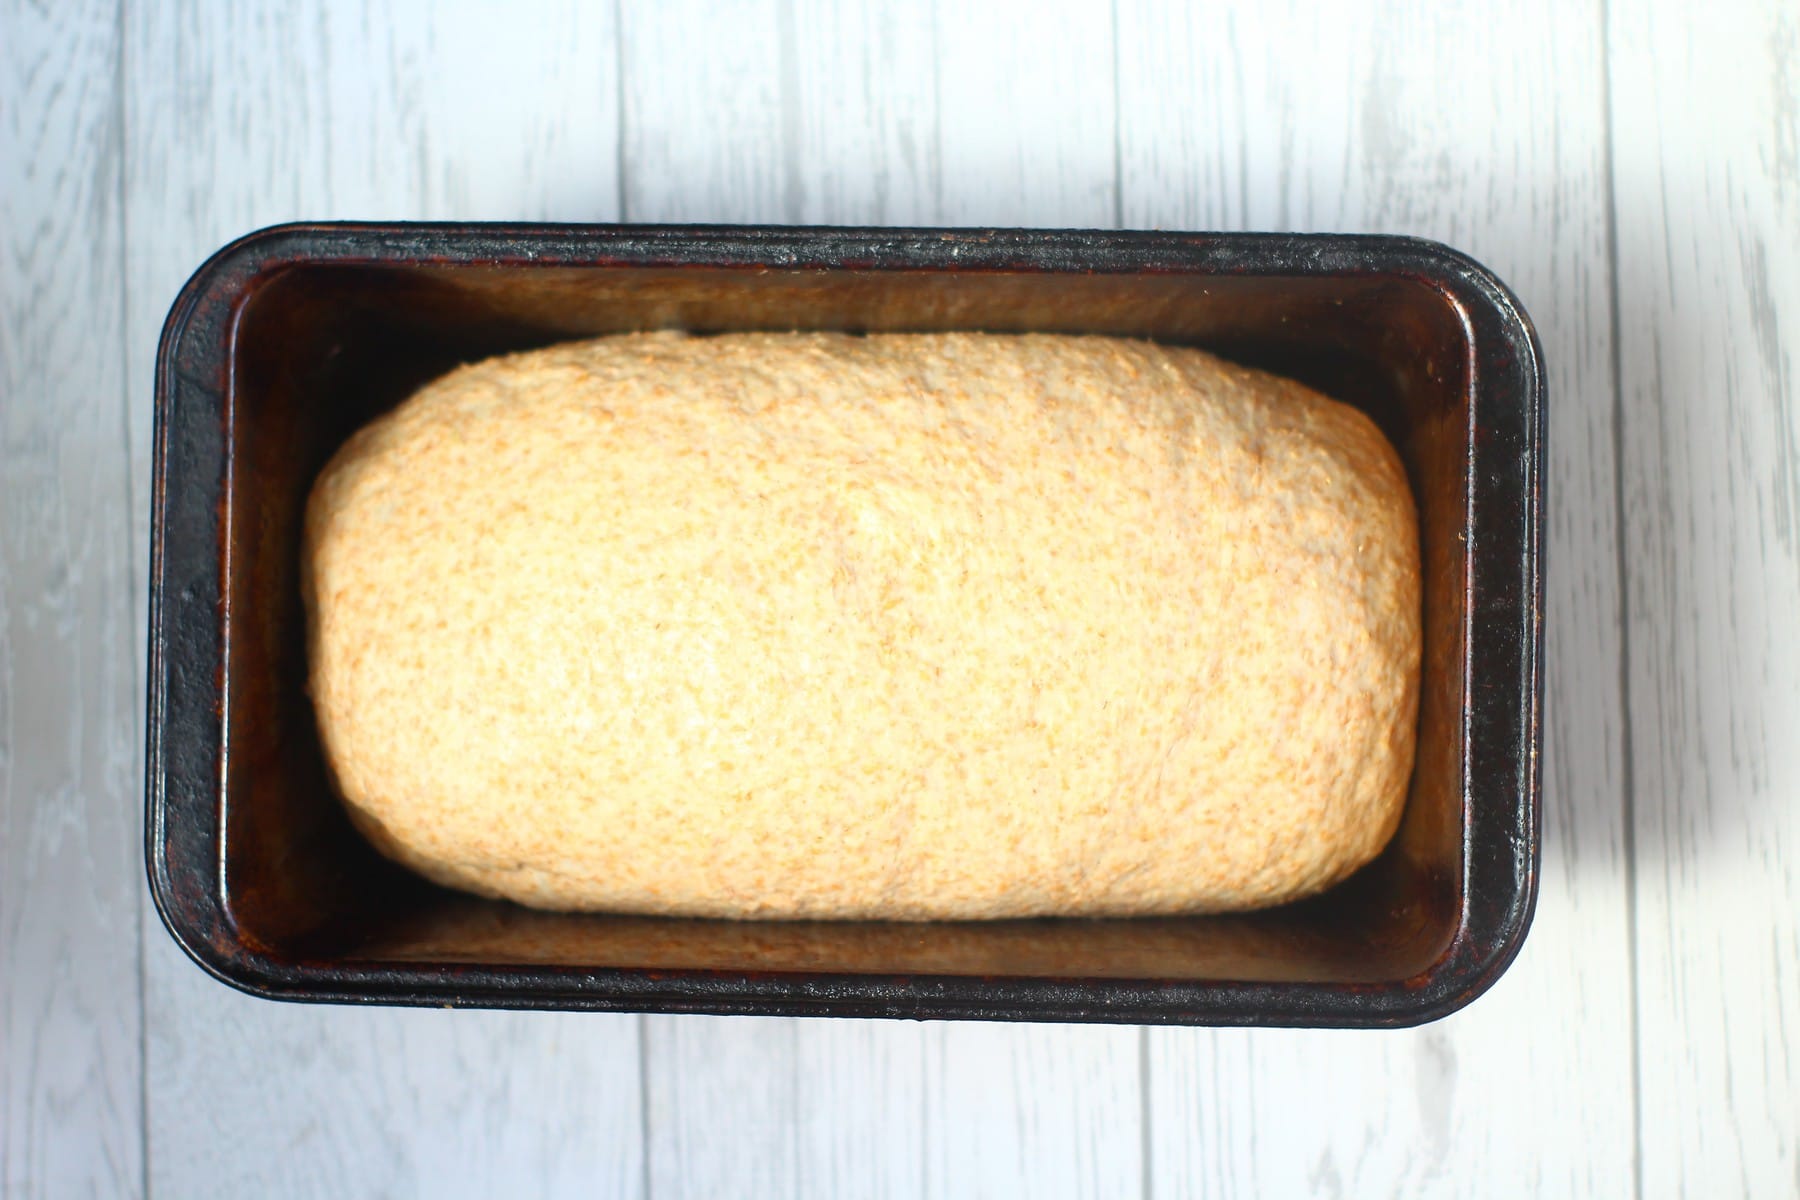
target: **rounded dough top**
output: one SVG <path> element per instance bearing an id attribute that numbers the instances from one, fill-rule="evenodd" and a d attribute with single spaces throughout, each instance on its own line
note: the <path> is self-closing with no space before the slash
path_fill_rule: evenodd
<path id="1" fill-rule="evenodd" d="M 451 372 L 351 438 L 318 479 L 305 518 L 312 695 L 331 772 L 357 825 L 387 854 L 442 883 L 543 907 L 720 916 L 935 918 L 1205 912 L 1274 904 L 1328 887 L 1376 854 L 1395 830 L 1412 768 L 1420 651 L 1418 543 L 1412 501 L 1395 451 L 1365 416 L 1296 384 L 1189 350 L 1110 338 L 1036 335 L 643 334 L 603 338 L 485 361 Z"/>

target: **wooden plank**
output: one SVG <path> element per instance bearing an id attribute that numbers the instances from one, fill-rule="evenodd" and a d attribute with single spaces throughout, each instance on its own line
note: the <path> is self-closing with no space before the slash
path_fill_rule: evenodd
<path id="1" fill-rule="evenodd" d="M 1516 288 L 1536 320 L 1551 371 L 1546 832 L 1541 894 L 1533 932 L 1511 973 L 1468 1011 L 1422 1030 L 1372 1034 L 1158 1031 L 1148 1037 L 1152 1195 L 1592 1195 L 1625 1191 L 1633 1169 L 1631 1008 L 1619 690 L 1620 652 L 1601 22 L 1598 4 L 1529 3 L 1496 23 L 1489 14 L 1424 3 L 1392 2 L 1342 9 L 1290 2 L 1254 9 L 1166 3 L 1120 6 L 1121 187 L 1126 224 L 1163 227 L 1389 231 L 1439 238 L 1477 255 Z"/>
<path id="2" fill-rule="evenodd" d="M 162 1196 L 643 1196 L 636 1019 L 588 1014 L 480 1013 L 275 1005 L 227 991 L 185 962 L 152 961 L 149 1052 L 151 1192 Z M 176 1003 L 196 1010 L 193 1019 L 170 1014 Z"/>
<path id="3" fill-rule="evenodd" d="M 1110 25 L 1105 11 L 1073 4 L 993 15 L 877 5 L 773 0 L 756 6 L 629 4 L 624 14 L 626 212 L 637 221 L 1113 224 Z M 1138 1031 L 806 1021 L 719 1021 L 661 1018 L 649 1022 L 651 1192 L 659 1197 L 747 1193 L 840 1196 L 1006 1194 L 1028 1185 L 1032 1195 L 1112 1195 L 1139 1182 Z"/>
<path id="4" fill-rule="evenodd" d="M 626 59 L 624 113 L 625 212 L 632 222 L 667 222 L 908 224 L 935 221 L 938 152 L 930 9 L 811 0 L 759 0 L 725 9 L 705 4 L 625 4 L 622 14 Z"/>
<path id="5" fill-rule="evenodd" d="M 128 544 L 130 499 L 121 360 L 121 126 L 119 6 L 111 0 L 86 0 L 49 6 L 8 1 L 0 4 L 0 312 L 0 1196 L 143 1195 L 139 912 L 142 902 L 135 747 L 132 602 Z"/>
<path id="6" fill-rule="evenodd" d="M 925 1122 L 927 1034 L 920 1026 L 884 1022 L 750 1018 L 672 1017 L 652 1020 L 645 1037 L 649 1194 L 656 1197 L 794 1196 L 832 1200 L 861 1197 L 910 1197 L 922 1194 L 926 1168 Z"/>
<path id="7" fill-rule="evenodd" d="M 935 56 L 942 222 L 955 225 L 1055 227 L 1114 227 L 1119 223 L 1113 15 L 1103 6 L 1059 0 L 1015 7 L 996 4 L 939 4 L 936 11 Z"/>
<path id="8" fill-rule="evenodd" d="M 926 1027 L 896 1023 L 822 1019 L 797 1022 L 794 1050 L 799 1099 L 794 1118 L 801 1175 L 794 1195 L 822 1200 L 852 1197 L 874 1200 L 903 1200 L 924 1195 L 928 1148 L 924 1118 L 926 1055 L 933 1036 Z"/>
<path id="9" fill-rule="evenodd" d="M 881 1022 L 747 1018 L 672 1017 L 651 1019 L 644 1038 L 650 1195 L 661 1198 L 772 1195 L 821 1198 L 919 1196 L 926 1157 L 922 1118 L 926 1033 L 920 1026 Z"/>
<path id="10" fill-rule="evenodd" d="M 1793 801 L 1799 782 L 1800 638 L 1791 616 L 1800 570 L 1800 176 L 1800 21 L 1791 2 L 1746 0 L 1707 7 L 1636 1 L 1611 5 L 1610 36 L 1617 238 L 1624 489 L 1642 1093 L 1643 1193 L 1648 1196 L 1793 1194 L 1800 1186 L 1800 810 Z"/>
<path id="11" fill-rule="evenodd" d="M 924 1099 L 928 1151 L 926 1181 L 931 1195 L 946 1196 L 1113 1197 L 1140 1194 L 1144 1183 L 1145 1097 L 1140 1069 L 1141 1030 L 1115 1027 L 952 1024 L 936 1028 L 929 1044 Z"/>
<path id="12" fill-rule="evenodd" d="M 610 9 L 567 0 L 522 21 L 488 22 L 412 0 L 132 6 L 129 16 L 129 358 L 139 532 L 144 547 L 150 368 L 163 311 L 188 272 L 225 240 L 264 224 L 296 218 L 616 217 L 616 46 Z M 339 1009 L 281 1005 L 247 998 L 213 982 L 182 957 L 152 918 L 147 932 L 149 1147 L 153 1191 L 166 1195 L 587 1194 L 640 1197 L 643 1185 L 638 1020 L 628 1017 Z"/>
<path id="13" fill-rule="evenodd" d="M 789 28 L 794 66 L 792 90 L 797 99 L 797 144 L 786 154 L 787 177 L 797 181 L 798 205 L 793 218 L 803 223 L 926 224 L 940 221 L 941 179 L 936 80 L 941 69 L 934 39 L 931 6 L 831 0 L 793 0 Z"/>
<path id="14" fill-rule="evenodd" d="M 620 11 L 624 219 L 652 223 L 782 223 L 796 220 L 801 207 L 800 184 L 786 170 L 790 139 L 797 139 L 798 101 L 794 76 L 800 65 L 792 48 L 793 12 L 779 0 L 751 0 L 730 7 L 691 3 L 623 3 Z"/>
<path id="15" fill-rule="evenodd" d="M 794 1196 L 800 1172 L 797 1119 L 800 1087 L 796 1049 L 799 1021 L 751 1018 L 677 1017 L 650 1020 L 645 1037 L 648 1194 L 657 1197 Z M 869 1165 L 879 1171 L 880 1158 Z"/>

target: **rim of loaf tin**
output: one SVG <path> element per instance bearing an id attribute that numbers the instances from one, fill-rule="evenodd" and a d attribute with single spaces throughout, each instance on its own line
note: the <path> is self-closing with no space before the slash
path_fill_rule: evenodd
<path id="1" fill-rule="evenodd" d="M 199 267 L 170 308 L 156 359 L 144 850 L 153 899 L 166 928 L 188 954 L 216 978 L 259 996 L 291 1000 L 472 1007 L 1240 1025 L 1372 1027 L 1412 1025 L 1454 1012 L 1487 989 L 1515 958 L 1534 913 L 1539 858 L 1542 682 L 1545 371 L 1533 326 L 1510 290 L 1481 264 L 1443 245 L 1410 237 L 1031 230 L 384 223 L 307 223 L 266 228 L 227 245 Z M 1445 882 L 1447 932 L 1424 968 L 1391 980 L 1359 973 L 1353 961 L 1300 978 L 1258 978 L 1254 970 L 1196 977 L 1155 970 L 1044 973 L 722 966 L 485 960 L 269 934 L 241 917 L 255 907 L 277 912 L 284 890 L 325 887 L 316 880 L 240 878 L 231 858 L 246 845 L 233 820 L 263 801 L 253 746 L 234 723 L 237 623 L 268 599 L 236 561 L 256 534 L 255 473 L 236 459 L 245 379 L 267 371 L 244 333 L 246 309 L 281 278 L 306 269 L 334 271 L 433 320 L 430 297 L 393 283 L 411 273 L 474 271 L 505 284 L 615 272 L 711 272 L 711 305 L 729 310 L 734 289 L 855 276 L 865 297 L 895 278 L 994 279 L 1045 288 L 1143 285 L 1160 313 L 1179 303 L 1166 281 L 1203 293 L 1252 281 L 1265 300 L 1289 286 L 1327 304 L 1331 288 L 1393 283 L 1435 295 L 1461 325 L 1463 361 L 1424 369 L 1458 371 L 1467 405 L 1459 540 L 1442 586 L 1459 606 L 1458 712 L 1447 728 L 1460 777 L 1444 810 L 1461 855 Z M 932 300 L 955 326 L 955 292 Z M 1248 927 L 1247 955 L 1254 961 L 1258 925 Z"/>

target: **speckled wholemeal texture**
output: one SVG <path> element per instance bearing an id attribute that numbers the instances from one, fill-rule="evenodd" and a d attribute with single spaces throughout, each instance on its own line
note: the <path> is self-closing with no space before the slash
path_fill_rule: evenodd
<path id="1" fill-rule="evenodd" d="M 327 759 L 355 822 L 384 853 L 444 884 L 549 908 L 742 917 L 978 918 L 1042 914 L 1125 915 L 1235 910 L 1277 903 L 1326 888 L 1375 855 L 1395 830 L 1412 765 L 1421 637 L 1418 548 L 1413 506 L 1396 453 L 1364 415 L 1293 383 L 1189 350 L 1116 339 L 1066 336 L 746 334 L 617 336 L 491 360 L 453 371 L 353 437 L 318 479 L 307 510 L 305 558 L 313 698 Z"/>

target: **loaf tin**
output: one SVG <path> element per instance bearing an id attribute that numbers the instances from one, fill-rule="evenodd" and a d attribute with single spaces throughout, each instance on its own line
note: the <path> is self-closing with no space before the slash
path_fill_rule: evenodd
<path id="1" fill-rule="evenodd" d="M 1482 993 L 1514 958 L 1534 911 L 1540 824 L 1544 370 L 1530 323 L 1511 293 L 1481 265 L 1441 245 L 1406 238 L 1073 231 L 305 223 L 268 229 L 226 246 L 199 269 L 172 305 L 157 356 L 148 686 L 146 858 L 155 905 L 180 946 L 221 981 L 275 999 L 440 1006 L 1284 1026 L 1400 1026 L 1442 1017 Z M 304 499 L 313 477 L 350 432 L 450 367 L 488 355 L 606 332 L 669 327 L 701 332 L 748 329 L 1052 331 L 1125 335 L 1193 345 L 1304 380 L 1371 413 L 1400 449 L 1419 505 L 1424 577 L 1424 666 L 1417 763 L 1400 832 L 1379 859 L 1327 894 L 1279 909 L 1236 916 L 934 924 L 740 922 L 550 914 L 440 890 L 381 859 L 355 834 L 329 787 L 307 695 L 298 548 Z"/>

